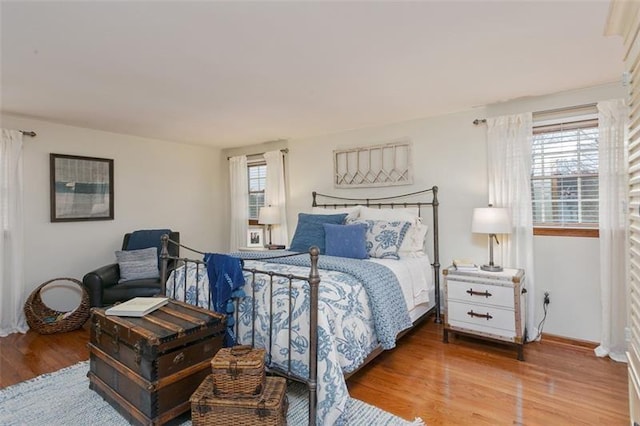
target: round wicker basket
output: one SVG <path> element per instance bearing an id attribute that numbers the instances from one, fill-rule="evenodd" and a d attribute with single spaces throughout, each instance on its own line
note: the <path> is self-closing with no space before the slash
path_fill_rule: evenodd
<path id="1" fill-rule="evenodd" d="M 72 278 L 56 278 L 45 282 L 35 289 L 30 295 L 25 303 L 24 310 L 27 322 L 31 329 L 41 334 L 51 334 L 75 330 L 81 327 L 89 317 L 90 311 L 90 303 L 88 294 L 80 281 Z M 41 290 L 49 284 L 56 281 L 68 281 L 77 284 L 82 291 L 82 295 L 80 303 L 77 308 L 72 311 L 64 312 L 54 310 L 45 305 L 41 298 Z"/>

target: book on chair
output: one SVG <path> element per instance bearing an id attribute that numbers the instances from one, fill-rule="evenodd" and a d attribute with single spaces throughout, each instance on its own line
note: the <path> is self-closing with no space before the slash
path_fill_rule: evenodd
<path id="1" fill-rule="evenodd" d="M 162 297 L 136 297 L 125 302 L 113 306 L 105 311 L 105 314 L 109 316 L 120 316 L 141 317 L 167 304 L 170 298 Z"/>

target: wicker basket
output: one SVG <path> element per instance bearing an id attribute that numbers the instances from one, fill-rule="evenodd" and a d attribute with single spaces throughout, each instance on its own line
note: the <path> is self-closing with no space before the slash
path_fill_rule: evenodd
<path id="1" fill-rule="evenodd" d="M 265 350 L 252 348 L 249 346 L 243 345 L 220 349 L 214 357 L 211 362 L 213 377 L 213 391 L 216 396 L 233 397 L 253 397 L 262 393 L 265 385 L 265 370 L 264 366 Z"/>
<path id="2" fill-rule="evenodd" d="M 72 278 L 55 278 L 42 284 L 32 292 L 25 303 L 24 310 L 27 322 L 31 329 L 41 334 L 51 334 L 75 330 L 81 327 L 89 317 L 90 311 L 90 305 L 89 296 L 80 281 Z M 82 296 L 80 304 L 75 310 L 68 312 L 57 311 L 50 308 L 43 303 L 40 293 L 43 288 L 54 281 L 69 281 L 77 284 L 82 291 Z"/>
<path id="3" fill-rule="evenodd" d="M 202 383 L 190 398 L 191 406 L 191 418 L 193 426 L 215 426 L 222 425 L 245 426 L 282 426 L 287 424 L 288 399 L 286 393 L 286 379 L 278 377 L 267 377 L 263 395 L 252 398 L 228 398 L 218 397 L 212 394 L 213 386 L 212 375 L 209 375 Z"/>

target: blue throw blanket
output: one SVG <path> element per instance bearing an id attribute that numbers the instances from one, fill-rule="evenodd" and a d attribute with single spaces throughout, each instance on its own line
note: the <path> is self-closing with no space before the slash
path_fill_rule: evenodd
<path id="1" fill-rule="evenodd" d="M 244 292 L 241 288 L 245 283 L 242 267 L 242 263 L 241 259 L 224 254 L 206 253 L 204 259 L 207 265 L 207 272 L 211 294 L 214 302 L 213 305 L 216 312 L 227 315 L 227 329 L 225 335 L 225 347 L 229 347 L 235 345 L 237 340 L 234 331 L 234 306 L 232 298 L 245 296 Z"/>
<path id="2" fill-rule="evenodd" d="M 318 264 L 318 268 L 337 271 L 352 275 L 361 282 L 369 297 L 370 305 L 373 314 L 377 336 L 384 349 L 390 349 L 396 346 L 396 338 L 399 332 L 409 328 L 412 324 L 401 288 L 396 276 L 390 269 L 380 264 L 354 259 L 321 255 Z M 281 258 L 271 258 L 273 254 L 262 252 L 242 252 L 233 255 L 247 259 L 263 260 L 269 262 L 299 266 L 310 267 L 310 256 L 306 254 Z"/>

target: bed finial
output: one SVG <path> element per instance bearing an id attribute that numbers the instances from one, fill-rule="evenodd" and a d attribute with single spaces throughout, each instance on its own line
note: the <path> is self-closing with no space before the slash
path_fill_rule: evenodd
<path id="1" fill-rule="evenodd" d="M 435 322 L 439 324 L 442 323 L 440 303 L 440 272 L 439 251 L 439 224 L 438 211 L 439 203 L 437 195 L 438 193 L 438 189 L 437 185 L 432 187 L 433 198 L 432 202 L 433 210 L 433 227 L 434 231 L 433 236 L 433 262 L 435 285 L 436 292 L 435 293 L 435 302 L 436 306 L 435 317 Z"/>
<path id="2" fill-rule="evenodd" d="M 160 275 L 161 281 L 161 295 L 166 295 L 166 286 L 167 272 L 169 252 L 168 251 L 169 235 L 164 233 L 161 237 L 161 253 L 160 251 L 161 265 Z"/>
<path id="3" fill-rule="evenodd" d="M 311 327 L 310 331 L 309 352 L 310 356 L 309 361 L 309 404 L 310 408 L 309 415 L 309 425 L 316 425 L 317 388 L 317 362 L 318 340 L 317 330 L 318 316 L 318 303 L 320 278 L 318 268 L 318 261 L 320 252 L 318 246 L 312 246 L 309 250 L 311 261 L 311 266 L 309 278 L 310 292 L 310 324 L 315 325 Z"/>
<path id="4" fill-rule="evenodd" d="M 312 194 L 313 199 L 312 203 L 312 207 L 317 207 L 316 196 L 317 196 L 317 192 L 315 191 L 313 191 Z"/>

